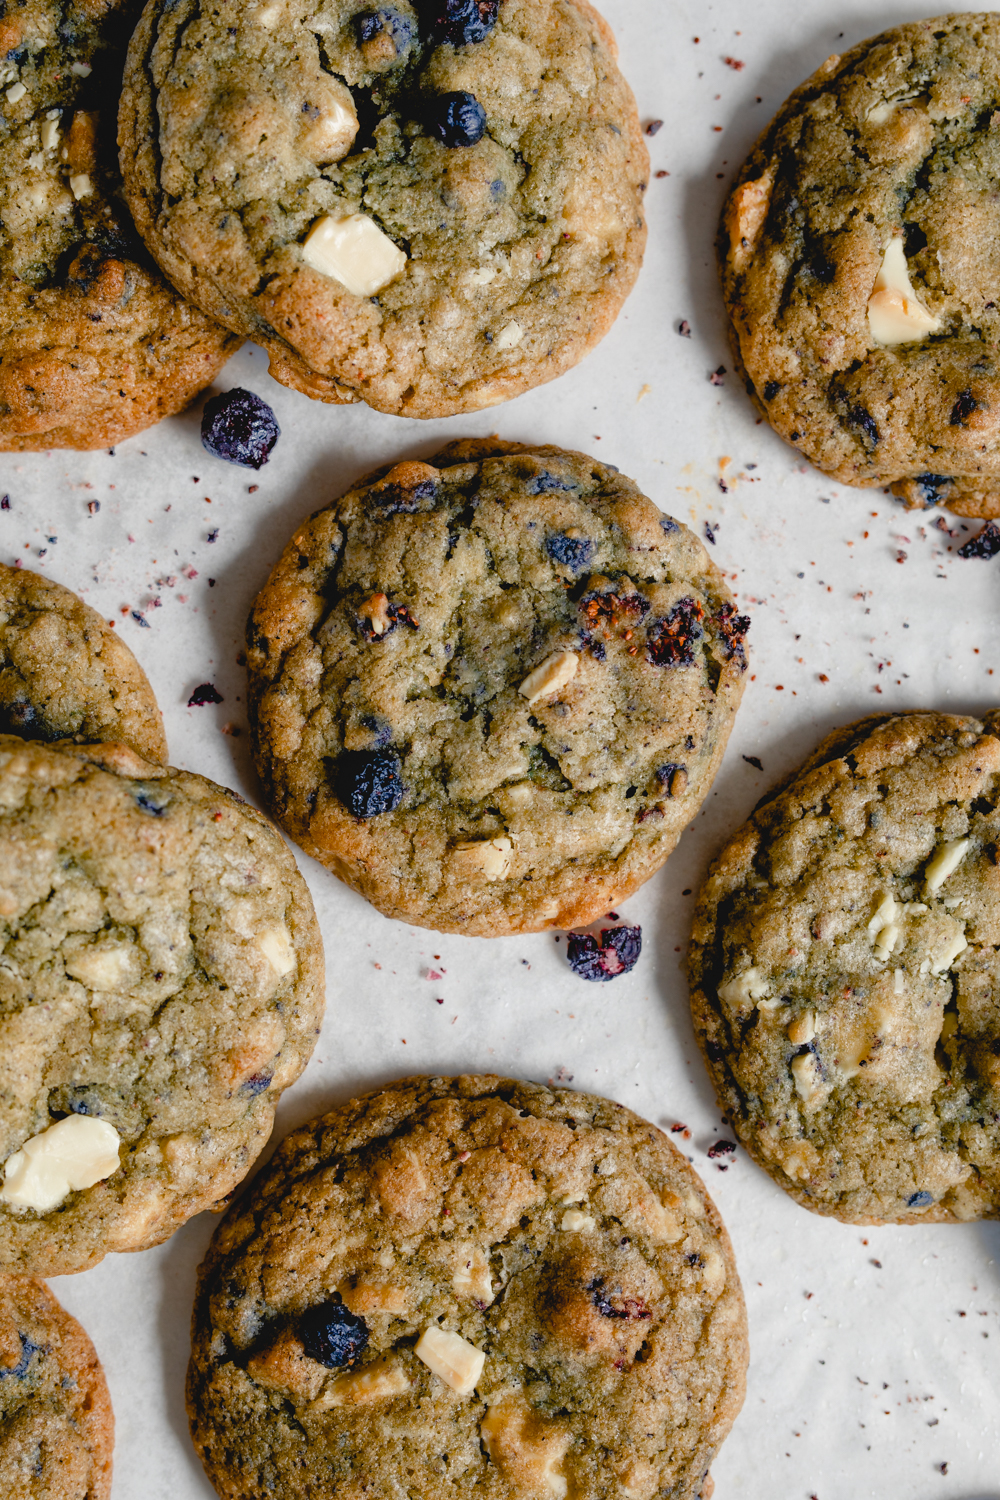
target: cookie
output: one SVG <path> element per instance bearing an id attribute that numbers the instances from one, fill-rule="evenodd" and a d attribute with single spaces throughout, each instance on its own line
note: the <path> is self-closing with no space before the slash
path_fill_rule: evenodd
<path id="1" fill-rule="evenodd" d="M 110 1500 L 114 1419 L 105 1377 L 91 1341 L 77 1321 L 60 1306 L 44 1284 L 29 1277 L 0 1272 L 0 1490 L 7 1500 Z"/>
<path id="2" fill-rule="evenodd" d="M 175 293 L 150 262 L 122 202 L 115 138 L 115 111 L 126 43 L 142 5 L 135 0 L 78 0 L 65 6 L 52 0 L 29 0 L 4 9 L 0 21 L 0 194 L 3 232 L 0 236 L 0 451 L 109 446 L 186 406 L 238 347 L 238 340 Z"/>
<path id="3" fill-rule="evenodd" d="M 746 617 L 738 615 L 721 575 L 690 531 L 662 513 L 624 475 L 581 454 L 490 440 L 451 443 L 431 459 L 379 470 L 299 528 L 254 605 L 248 627 L 249 708 L 254 755 L 270 808 L 295 841 L 389 916 L 442 930 L 488 935 L 585 925 L 622 900 L 661 865 L 702 802 L 722 755 L 744 682 Z"/>
<path id="4" fill-rule="evenodd" d="M 0 732 L 49 741 L 71 738 L 86 743 L 123 742 L 148 761 L 165 763 L 167 750 L 161 715 L 149 681 L 130 650 L 96 611 L 63 586 L 30 571 L 0 564 Z"/>
<path id="5" fill-rule="evenodd" d="M 119 121 L 125 189 L 140 233 L 172 282 L 206 312 L 267 349 L 274 378 L 331 403 L 361 400 L 382 411 L 424 419 L 483 409 L 551 379 L 577 362 L 606 333 L 638 274 L 646 234 L 642 203 L 649 165 L 632 94 L 616 67 L 614 42 L 604 21 L 582 0 L 399 0 L 374 7 L 359 0 L 214 1 L 210 7 L 164 1 L 147 7 L 130 46 Z"/>
<path id="6" fill-rule="evenodd" d="M 983 13 L 952 15 L 897 27 L 828 60 L 791 96 L 757 143 L 726 203 L 719 237 L 723 285 L 735 350 L 751 395 L 777 433 L 820 468 L 844 484 L 887 486 L 910 506 L 943 505 L 960 515 L 1000 515 L 1000 298 L 1000 207 L 994 189 L 1000 170 L 1000 132 L 989 123 L 1000 108 L 1000 15 Z"/>
<path id="7" fill-rule="evenodd" d="M 194 1213 L 218 1203 L 243 1178 L 270 1134 L 277 1098 L 301 1071 L 315 1044 L 323 1006 L 322 945 L 308 890 L 277 831 L 233 793 L 199 776 L 147 763 L 122 745 L 57 748 L 0 735 L 0 945 L 3 951 L 0 1029 L 0 1266 L 42 1274 L 77 1271 L 99 1262 L 106 1252 L 142 1249 L 161 1242 Z"/>
<path id="8" fill-rule="evenodd" d="M 411 1497 L 571 1497 L 575 1500 L 694 1500 L 712 1492 L 706 1471 L 742 1404 L 748 1348 L 743 1300 L 727 1233 L 700 1180 L 658 1129 L 607 1098 L 492 1077 L 406 1078 L 294 1131 L 217 1230 L 199 1276 L 187 1394 L 193 1437 L 211 1482 L 224 1498 L 390 1495 L 404 1472 Z"/>
<path id="9" fill-rule="evenodd" d="M 698 902 L 689 958 L 695 1028 L 722 1106 L 746 1148 L 780 1185 L 805 1207 L 854 1223 L 953 1221 L 997 1217 L 1000 1206 L 1000 1016 L 995 997 L 1000 978 L 1000 714 L 984 719 L 917 713 L 875 716 L 832 734 L 798 772 L 767 797 L 714 863 Z"/>

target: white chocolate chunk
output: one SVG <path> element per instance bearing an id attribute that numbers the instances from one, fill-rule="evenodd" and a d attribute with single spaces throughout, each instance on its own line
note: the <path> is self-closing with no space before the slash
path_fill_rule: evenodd
<path id="1" fill-rule="evenodd" d="M 74 61 L 71 65 L 71 71 L 75 76 L 82 77 L 89 77 L 92 71 L 92 66 L 86 62 Z"/>
<path id="2" fill-rule="evenodd" d="M 458 1298 L 470 1298 L 487 1306 L 494 1301 L 494 1295 L 488 1257 L 483 1247 L 473 1246 L 462 1258 L 452 1277 L 452 1288 Z"/>
<path id="3" fill-rule="evenodd" d="M 942 973 L 949 969 L 957 957 L 968 945 L 964 933 L 958 931 L 947 941 L 945 945 L 933 959 L 931 963 L 930 972 L 937 974 Z"/>
<path id="4" fill-rule="evenodd" d="M 316 165 L 326 165 L 339 161 L 348 154 L 358 132 L 358 121 L 352 98 L 346 87 L 335 80 L 324 79 L 323 88 L 310 94 L 308 102 L 313 110 L 303 115 L 304 126 L 299 133 L 299 147 Z"/>
<path id="5" fill-rule="evenodd" d="M 287 928 L 282 924 L 264 930 L 255 938 L 256 944 L 278 976 L 283 977 L 292 972 L 296 966 L 296 957 Z"/>
<path id="6" fill-rule="evenodd" d="M 117 945 L 97 943 L 84 948 L 65 961 L 66 972 L 89 988 L 97 991 L 112 992 L 127 988 L 134 977 L 138 977 L 138 962 L 132 946 L 121 944 Z"/>
<path id="7" fill-rule="evenodd" d="M 592 1233 L 596 1227 L 596 1221 L 592 1216 L 576 1209 L 569 1209 L 563 1214 L 560 1227 L 565 1232 Z"/>
<path id="8" fill-rule="evenodd" d="M 25 86 L 22 82 L 18 81 L 9 87 L 6 91 L 6 98 L 9 103 L 14 104 L 20 101 L 28 92 Z"/>
<path id="9" fill-rule="evenodd" d="M 410 1380 L 399 1363 L 378 1361 L 363 1369 L 346 1373 L 331 1380 L 309 1409 L 319 1411 L 351 1405 L 364 1405 L 386 1400 L 410 1390 Z"/>
<path id="10" fill-rule="evenodd" d="M 794 1045 L 801 1045 L 811 1042 L 816 1034 L 816 1021 L 814 1011 L 805 1011 L 791 1022 L 787 1029 L 787 1034 L 790 1042 Z"/>
<path id="11" fill-rule="evenodd" d="M 902 935 L 902 929 L 897 923 L 893 922 L 883 927 L 876 936 L 874 947 L 874 956 L 881 961 L 886 961 L 897 945 Z"/>
<path id="12" fill-rule="evenodd" d="M 485 1354 L 456 1333 L 431 1325 L 422 1334 L 413 1351 L 429 1369 L 460 1395 L 467 1395 L 472 1392 L 483 1371 Z"/>
<path id="13" fill-rule="evenodd" d="M 829 1092 L 829 1088 L 824 1083 L 818 1058 L 811 1052 L 805 1052 L 793 1058 L 790 1065 L 796 1090 L 800 1098 L 807 1107 L 816 1106 Z"/>
<path id="14" fill-rule="evenodd" d="M 758 968 L 752 967 L 741 974 L 718 987 L 718 996 L 726 1003 L 741 1007 L 749 1001 L 759 1001 L 768 995 L 769 983 Z"/>
<path id="15" fill-rule="evenodd" d="M 905 978 L 904 971 L 900 968 L 894 969 L 894 982 L 893 993 L 898 996 L 904 994 L 905 990 Z"/>
<path id="16" fill-rule="evenodd" d="M 942 843 L 939 847 L 927 867 L 925 874 L 927 895 L 933 895 L 955 870 L 961 862 L 971 843 L 969 838 Z"/>
<path id="17" fill-rule="evenodd" d="M 577 674 L 579 663 L 577 654 L 568 650 L 562 650 L 554 653 L 533 670 L 521 684 L 519 690 L 520 695 L 526 698 L 529 708 L 542 698 L 558 692 L 570 682 Z"/>
<path id="18" fill-rule="evenodd" d="M 43 150 L 53 149 L 59 144 L 60 133 L 57 113 L 56 118 L 52 118 L 51 114 L 40 124 L 40 137 Z"/>
<path id="19" fill-rule="evenodd" d="M 460 876 L 467 879 L 479 879 L 490 881 L 506 878 L 510 871 L 513 849 L 512 841 L 506 837 L 499 837 L 489 840 L 464 842 L 455 845 L 452 854 L 452 864 Z"/>
<path id="20" fill-rule="evenodd" d="M 868 925 L 869 936 L 874 940 L 882 928 L 893 922 L 898 912 L 897 904 L 891 893 L 879 893 L 876 897 L 877 906 Z"/>
<path id="21" fill-rule="evenodd" d="M 568 1480 L 562 1472 L 562 1461 L 570 1445 L 571 1436 L 563 1426 L 540 1417 L 520 1396 L 511 1396 L 490 1407 L 480 1425 L 481 1438 L 491 1460 L 507 1484 L 512 1500 L 563 1500 L 568 1492 Z"/>
<path id="22" fill-rule="evenodd" d="M 494 349 L 504 351 L 515 347 L 520 344 L 524 336 L 524 331 L 521 325 L 513 319 L 505 325 L 496 336 L 493 342 Z"/>
<path id="23" fill-rule="evenodd" d="M 108 1122 L 88 1116 L 71 1115 L 32 1138 L 6 1161 L 4 1186 L 0 1189 L 0 1201 L 46 1213 L 60 1204 L 70 1191 L 83 1190 L 112 1175 L 119 1167 L 120 1135 Z"/>
<path id="24" fill-rule="evenodd" d="M 871 334 L 877 343 L 888 346 L 917 341 L 940 329 L 940 319 L 933 315 L 920 303 L 911 284 L 902 239 L 893 237 L 889 242 L 868 303 L 868 318 Z"/>
<path id="25" fill-rule="evenodd" d="M 90 176 L 86 173 L 70 175 L 69 184 L 74 197 L 78 201 L 92 194 L 93 188 Z"/>
<path id="26" fill-rule="evenodd" d="M 403 273 L 408 258 L 370 218 L 362 214 L 353 214 L 339 219 L 326 215 L 316 221 L 302 247 L 302 259 L 314 269 L 339 282 L 354 296 L 371 297 Z"/>

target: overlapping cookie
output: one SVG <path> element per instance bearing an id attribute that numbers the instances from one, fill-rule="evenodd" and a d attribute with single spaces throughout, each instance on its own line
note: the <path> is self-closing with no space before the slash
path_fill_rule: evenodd
<path id="1" fill-rule="evenodd" d="M 0 26 L 0 450 L 34 450 L 57 447 L 94 448 L 112 444 L 183 408 L 213 377 L 239 341 L 177 295 L 148 260 L 122 202 L 115 138 L 115 114 L 125 46 L 140 7 L 134 0 L 71 1 L 29 0 L 2 8 Z"/>
<path id="2" fill-rule="evenodd" d="M 747 1356 L 745 1312 L 728 1236 L 699 1179 L 661 1132 L 612 1100 L 489 1077 L 409 1078 L 314 1121 L 287 1138 L 266 1170 L 218 1229 L 199 1276 L 187 1397 L 194 1441 L 214 1487 L 225 1497 L 391 1494 L 404 1473 L 410 1495 L 644 1500 L 664 1495 L 691 1500 L 711 1494 L 708 1467 L 742 1404 Z"/>
<path id="3" fill-rule="evenodd" d="M 274 377 L 325 401 L 364 401 L 380 410 L 420 418 L 488 407 L 561 374 L 606 333 L 637 276 L 646 234 L 641 201 L 649 166 L 633 99 L 616 66 L 613 38 L 601 18 L 582 0 L 399 0 L 374 7 L 357 0 L 218 0 L 208 7 L 172 2 L 148 5 L 130 47 L 121 110 L 122 166 L 130 205 L 145 242 L 175 285 L 208 313 L 268 349 Z"/>
<path id="4" fill-rule="evenodd" d="M 85 743 L 122 742 L 148 761 L 166 762 L 167 750 L 161 714 L 148 679 L 130 650 L 97 612 L 60 584 L 30 571 L 0 565 L 0 732 L 49 741 L 71 738 Z"/>
<path id="5" fill-rule="evenodd" d="M 407 461 L 369 477 L 298 530 L 254 605 L 248 627 L 249 703 L 254 753 L 269 805 L 294 840 L 389 915 L 439 929 L 489 935 L 587 924 L 630 893 L 660 866 L 699 807 L 720 762 L 744 683 L 746 617 L 738 615 L 721 575 L 690 531 L 662 513 L 621 473 L 578 453 L 485 440 L 450 444 L 428 463 Z"/>
<path id="6" fill-rule="evenodd" d="M 846 484 L 888 486 L 911 506 L 943 505 L 962 515 L 1000 515 L 1000 366 L 995 355 L 1000 331 L 1000 209 L 995 190 L 1000 164 L 1000 18 L 994 12 L 946 16 L 897 27 L 828 60 L 792 95 L 759 140 L 726 204 L 720 236 L 723 285 L 737 354 L 755 402 L 781 436 L 822 469 Z"/>
<path id="7" fill-rule="evenodd" d="M 9 1500 L 110 1500 L 114 1422 L 106 1380 L 91 1341 L 80 1325 L 61 1308 L 44 1284 L 30 1277 L 0 1273 L 0 1492 Z"/>
<path id="8" fill-rule="evenodd" d="M 923 713 L 869 718 L 829 736 L 797 774 L 768 796 L 714 863 L 699 899 L 689 958 L 695 1027 L 723 1108 L 747 1150 L 803 1206 L 852 1222 L 948 1222 L 1000 1214 L 1000 959 L 1000 723 L 995 713 L 978 719 Z"/>
<path id="9" fill-rule="evenodd" d="M 269 1136 L 278 1096 L 301 1072 L 315 1044 L 323 1006 L 322 945 L 308 891 L 279 833 L 237 796 L 201 777 L 145 762 L 121 744 L 71 750 L 0 735 L 0 1102 L 0 1267 L 48 1274 L 85 1269 L 111 1251 L 137 1250 L 160 1242 L 191 1215 L 221 1200 L 245 1175 Z"/>

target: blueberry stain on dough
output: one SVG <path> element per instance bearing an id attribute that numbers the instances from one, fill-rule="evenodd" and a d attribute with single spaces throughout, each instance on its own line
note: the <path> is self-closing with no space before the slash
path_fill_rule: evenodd
<path id="1" fill-rule="evenodd" d="M 406 790 L 401 779 L 401 762 L 396 752 L 390 749 L 343 752 L 335 763 L 332 779 L 334 794 L 356 818 L 365 819 L 392 811 L 402 802 Z"/>
<path id="2" fill-rule="evenodd" d="M 41 1351 L 41 1346 L 35 1344 L 23 1334 L 18 1334 L 22 1348 L 21 1356 L 17 1364 L 11 1367 L 0 1366 L 0 1380 L 11 1378 L 22 1379 L 27 1375 L 33 1356 Z"/>
<path id="3" fill-rule="evenodd" d="M 343 1368 L 354 1364 L 363 1352 L 369 1342 L 369 1329 L 364 1319 L 353 1314 L 341 1302 L 328 1302 L 307 1310 L 300 1319 L 298 1331 L 308 1357 L 330 1368 Z"/>
<path id="4" fill-rule="evenodd" d="M 932 1194 L 926 1191 L 917 1191 L 908 1197 L 906 1201 L 909 1208 L 919 1208 L 928 1206 L 933 1203 L 934 1199 Z"/>
<path id="5" fill-rule="evenodd" d="M 271 407 L 253 392 L 238 386 L 209 400 L 204 407 L 201 424 L 201 441 L 207 451 L 229 462 L 259 470 L 267 461 L 280 435 L 280 428 Z"/>
<path id="6" fill-rule="evenodd" d="M 427 106 L 426 121 L 431 134 L 446 147 L 453 148 L 471 147 L 480 141 L 486 132 L 486 112 L 474 95 L 462 90 L 435 96 Z"/>
<path id="7" fill-rule="evenodd" d="M 574 537 L 561 533 L 554 533 L 545 540 L 545 550 L 551 560 L 575 573 L 581 572 L 591 561 L 594 549 L 594 541 L 585 537 Z"/>

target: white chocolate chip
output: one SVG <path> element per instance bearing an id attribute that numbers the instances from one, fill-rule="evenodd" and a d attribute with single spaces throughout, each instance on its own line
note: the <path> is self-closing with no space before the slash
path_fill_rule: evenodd
<path id="1" fill-rule="evenodd" d="M 505 325 L 496 336 L 493 342 L 494 349 L 504 351 L 518 346 L 524 338 L 524 328 L 516 321 L 512 320 Z"/>
<path id="2" fill-rule="evenodd" d="M 27 89 L 23 83 L 19 81 L 9 87 L 6 91 L 6 99 L 10 104 L 14 104 L 20 101 L 28 93 Z"/>
<path id="3" fill-rule="evenodd" d="M 936 851 L 925 872 L 926 890 L 928 895 L 933 895 L 955 870 L 961 862 L 971 843 L 969 838 L 942 843 Z"/>
<path id="4" fill-rule="evenodd" d="M 346 87 L 335 80 L 325 78 L 317 97 L 309 96 L 314 114 L 304 113 L 298 140 L 299 147 L 309 159 L 318 165 L 326 165 L 339 161 L 348 154 L 358 132 L 358 120 L 352 97 Z"/>
<path id="5" fill-rule="evenodd" d="M 870 937 L 874 940 L 882 928 L 894 921 L 898 911 L 897 904 L 891 893 L 879 893 L 876 899 L 877 905 L 872 917 L 868 924 L 868 930 Z"/>
<path id="6" fill-rule="evenodd" d="M 296 957 L 287 928 L 282 924 L 262 930 L 255 939 L 256 944 L 278 976 L 282 978 L 293 971 L 296 966 Z"/>
<path id="7" fill-rule="evenodd" d="M 383 636 L 390 628 L 394 622 L 389 612 L 389 603 L 388 596 L 381 592 L 371 594 L 359 607 L 358 614 L 361 619 L 366 619 L 373 634 L 377 637 Z"/>
<path id="8" fill-rule="evenodd" d="M 519 693 L 526 698 L 529 708 L 542 698 L 558 692 L 576 676 L 580 660 L 575 652 L 563 650 L 554 653 L 533 670 L 520 685 Z"/>
<path id="9" fill-rule="evenodd" d="M 905 978 L 904 971 L 900 968 L 894 969 L 894 982 L 893 993 L 898 996 L 904 994 L 905 990 Z"/>
<path id="10" fill-rule="evenodd" d="M 886 961 L 896 947 L 902 935 L 902 929 L 897 923 L 893 922 L 883 927 L 877 934 L 873 949 L 874 955 L 879 961 Z"/>
<path id="11" fill-rule="evenodd" d="M 460 1395 L 470 1395 L 482 1373 L 485 1361 L 485 1354 L 456 1333 L 431 1325 L 422 1334 L 413 1351 L 430 1370 Z"/>
<path id="12" fill-rule="evenodd" d="M 92 66 L 86 62 L 74 61 L 71 65 L 71 71 L 75 76 L 82 77 L 89 77 L 92 71 Z"/>
<path id="13" fill-rule="evenodd" d="M 69 184 L 75 199 L 79 201 L 92 194 L 93 188 L 90 176 L 86 173 L 70 175 Z"/>
<path id="14" fill-rule="evenodd" d="M 302 247 L 302 259 L 312 268 L 339 282 L 354 296 L 371 297 L 403 273 L 408 258 L 370 218 L 362 214 L 353 214 L 339 219 L 326 215 L 316 221 Z"/>
<path id="15" fill-rule="evenodd" d="M 954 934 L 931 962 L 930 972 L 936 974 L 942 973 L 949 969 L 957 957 L 968 945 L 964 933 L 959 931 Z"/>
<path id="16" fill-rule="evenodd" d="M 902 239 L 893 237 L 888 243 L 868 304 L 868 318 L 871 334 L 877 343 L 888 346 L 917 341 L 940 329 L 940 319 L 929 312 L 918 299 L 911 284 Z"/>
<path id="17" fill-rule="evenodd" d="M 310 1410 L 317 1411 L 352 1405 L 364 1405 L 386 1400 L 410 1390 L 410 1381 L 404 1369 L 397 1363 L 377 1362 L 363 1369 L 342 1374 L 329 1382 L 320 1395 L 310 1406 Z"/>
<path id="18" fill-rule="evenodd" d="M 563 1214 L 560 1226 L 561 1230 L 565 1232 L 592 1233 L 596 1227 L 596 1221 L 592 1216 L 576 1209 L 569 1209 Z"/>
<path id="19" fill-rule="evenodd" d="M 824 1084 L 821 1067 L 815 1054 L 807 1051 L 793 1058 L 790 1065 L 796 1090 L 800 1098 L 807 1107 L 816 1106 L 829 1092 L 829 1088 Z"/>
<path id="20" fill-rule="evenodd" d="M 128 988 L 132 980 L 138 978 L 139 965 L 133 948 L 126 944 L 98 943 L 82 948 L 65 961 L 65 971 L 93 991 L 112 992 Z"/>
<path id="21" fill-rule="evenodd" d="M 55 1208 L 72 1191 L 84 1190 L 118 1171 L 120 1135 L 108 1122 L 89 1116 L 71 1115 L 32 1138 L 6 1161 L 4 1186 L 0 1189 L 0 1201 L 45 1213 Z"/>
<path id="22" fill-rule="evenodd" d="M 470 841 L 456 844 L 452 851 L 452 866 L 461 878 L 492 881 L 506 878 L 510 871 L 513 849 L 512 841 L 506 837 L 498 837 L 491 840 Z"/>
<path id="23" fill-rule="evenodd" d="M 813 1040 L 816 1034 L 816 1024 L 814 1011 L 805 1011 L 793 1020 L 787 1028 L 787 1034 L 790 1042 L 796 1046 L 806 1044 Z"/>
<path id="24" fill-rule="evenodd" d="M 40 137 L 43 150 L 53 149 L 58 145 L 60 137 L 59 123 L 62 113 L 58 110 L 49 110 L 40 126 Z"/>
<path id="25" fill-rule="evenodd" d="M 751 1000 L 759 1001 L 768 995 L 769 983 L 757 967 L 752 967 L 736 977 L 718 986 L 718 994 L 720 999 L 727 1003 L 741 1007 Z"/>

